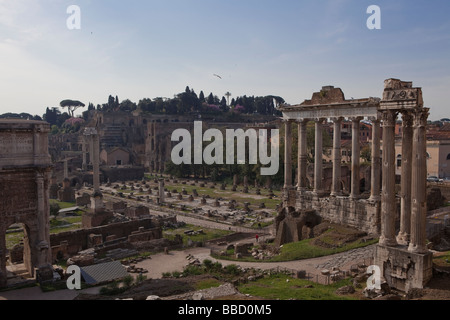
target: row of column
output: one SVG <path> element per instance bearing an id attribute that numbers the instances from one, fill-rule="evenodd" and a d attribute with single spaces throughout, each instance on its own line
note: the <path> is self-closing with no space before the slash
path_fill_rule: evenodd
<path id="1" fill-rule="evenodd" d="M 426 185 L 427 169 L 426 146 L 426 126 L 429 113 L 429 109 L 418 109 L 403 112 L 402 159 L 401 187 L 400 233 L 396 236 L 396 222 L 395 182 L 395 125 L 398 111 L 392 110 L 383 111 L 383 163 L 382 178 L 383 182 L 382 189 L 381 228 L 380 244 L 388 246 L 407 245 L 409 251 L 417 253 L 426 253 L 428 250 L 426 246 Z"/>
<path id="2" fill-rule="evenodd" d="M 351 190 L 350 197 L 353 199 L 358 199 L 360 195 L 360 122 L 363 118 L 357 117 L 352 120 L 352 163 Z M 331 196 L 338 196 L 342 194 L 341 171 L 341 134 L 342 118 L 335 118 L 334 123 L 333 152 L 332 156 L 333 168 L 333 173 L 331 189 Z M 297 179 L 298 183 L 297 188 L 298 191 L 305 191 L 307 187 L 307 123 L 311 120 L 307 119 L 295 121 L 298 123 L 298 175 Z M 371 194 L 371 199 L 375 201 L 380 200 L 380 121 L 374 119 L 372 129 L 372 165 Z M 323 177 L 323 160 L 322 156 L 323 142 L 323 125 L 324 119 L 315 119 L 315 154 L 314 177 L 314 194 L 320 196 L 324 194 L 322 181 Z M 285 181 L 284 188 L 287 190 L 293 188 L 292 181 L 292 126 L 293 120 L 285 120 Z"/>

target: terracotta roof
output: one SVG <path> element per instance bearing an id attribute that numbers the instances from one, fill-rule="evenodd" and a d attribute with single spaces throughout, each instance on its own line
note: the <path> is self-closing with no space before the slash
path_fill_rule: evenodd
<path id="1" fill-rule="evenodd" d="M 427 133 L 427 139 L 430 140 L 450 140 L 450 131 L 433 131 L 435 132 L 431 132 Z"/>

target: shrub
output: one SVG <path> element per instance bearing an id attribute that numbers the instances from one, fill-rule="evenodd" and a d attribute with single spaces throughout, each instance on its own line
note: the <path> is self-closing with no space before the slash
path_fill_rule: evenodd
<path id="1" fill-rule="evenodd" d="M 123 282 L 124 286 L 128 288 L 131 287 L 132 283 L 133 283 L 134 279 L 131 275 L 126 276 L 123 280 Z"/>
<path id="2" fill-rule="evenodd" d="M 228 265 L 224 268 L 224 272 L 227 274 L 234 275 L 239 275 L 240 273 L 240 271 L 237 265 L 233 264 L 229 265 Z"/>

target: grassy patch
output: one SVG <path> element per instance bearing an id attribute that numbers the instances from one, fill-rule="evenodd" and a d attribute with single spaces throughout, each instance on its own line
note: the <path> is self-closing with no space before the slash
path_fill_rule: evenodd
<path id="1" fill-rule="evenodd" d="M 291 299 L 304 300 L 356 300 L 357 298 L 353 296 L 341 296 L 334 293 L 340 287 L 351 284 L 349 280 L 345 280 L 337 282 L 331 285 L 323 285 L 300 279 L 296 279 L 287 275 L 277 274 L 238 286 L 238 289 L 241 293 L 272 300 L 276 299 L 285 300 Z"/>
<path id="2" fill-rule="evenodd" d="M 280 254 L 266 260 L 262 262 L 281 262 L 308 259 L 324 256 L 340 253 L 374 244 L 378 242 L 378 239 L 374 239 L 369 241 L 364 242 L 359 239 L 349 243 L 342 244 L 337 247 L 332 247 L 328 248 L 316 245 L 314 245 L 314 239 L 306 239 L 299 242 L 284 244 L 280 250 Z M 234 257 L 233 251 L 229 251 L 226 256 L 213 256 L 218 259 L 237 261 L 255 262 L 256 261 L 261 262 L 261 260 L 254 259 L 251 255 L 243 256 L 238 260 Z M 324 242 L 336 243 L 336 239 L 331 235 L 326 233 L 319 238 Z"/>
<path id="3" fill-rule="evenodd" d="M 213 288 L 218 287 L 223 284 L 222 283 L 222 282 L 214 278 L 211 278 L 203 280 L 197 282 L 195 285 L 195 289 L 198 290 Z"/>
<path id="4" fill-rule="evenodd" d="M 6 248 L 9 250 L 13 248 L 13 247 L 21 242 L 24 236 L 24 233 L 21 231 L 16 231 L 18 232 L 11 233 L 7 233 L 5 236 L 6 244 Z"/>
<path id="5" fill-rule="evenodd" d="M 450 251 L 446 251 L 448 252 L 439 253 L 434 257 L 433 258 L 433 263 L 437 266 L 439 267 L 450 268 Z"/>
<path id="6" fill-rule="evenodd" d="M 54 199 L 50 199 L 50 204 L 57 204 L 59 205 L 61 209 L 65 209 L 73 207 L 76 207 L 76 203 L 62 202 L 59 201 Z"/>
<path id="7" fill-rule="evenodd" d="M 375 239 L 367 242 L 356 241 L 342 246 L 338 248 L 325 248 L 316 246 L 311 243 L 313 239 L 309 239 L 294 243 L 286 244 L 282 247 L 280 255 L 275 257 L 270 261 L 286 261 L 306 259 L 330 255 L 343 252 L 377 243 L 379 239 Z"/>

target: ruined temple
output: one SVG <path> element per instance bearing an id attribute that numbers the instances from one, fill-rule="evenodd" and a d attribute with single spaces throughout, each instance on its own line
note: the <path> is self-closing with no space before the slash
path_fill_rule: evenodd
<path id="1" fill-rule="evenodd" d="M 426 215 L 427 211 L 426 186 L 427 169 L 426 156 L 426 129 L 429 109 L 424 108 L 421 88 L 415 88 L 412 83 L 394 79 L 386 79 L 382 98 L 346 99 L 341 89 L 327 86 L 299 105 L 281 107 L 285 124 L 285 166 L 284 207 L 293 207 L 297 210 L 314 210 L 322 217 L 333 222 L 355 227 L 365 232 L 381 236 L 375 255 L 375 264 L 380 267 L 382 275 L 392 287 L 406 291 L 411 288 L 423 288 L 432 277 L 432 255 L 426 245 Z M 360 123 L 363 119 L 372 122 L 371 185 L 369 197 L 363 197 L 360 191 Z M 342 188 L 341 122 L 345 119 L 352 121 L 352 141 L 351 180 L 349 194 L 344 194 Z M 323 172 L 322 139 L 323 125 L 326 120 L 331 120 L 334 124 L 332 161 L 333 173 L 330 190 L 325 190 L 323 182 Z M 315 122 L 315 151 L 313 189 L 308 190 L 307 182 L 306 124 L 310 121 Z M 402 164 L 400 199 L 400 206 L 397 205 L 395 182 L 396 155 L 395 150 L 395 132 L 396 120 L 399 114 L 402 118 Z M 298 174 L 296 187 L 292 182 L 292 123 L 298 124 Z M 399 229 L 396 224 L 398 219 L 400 223 Z"/>

